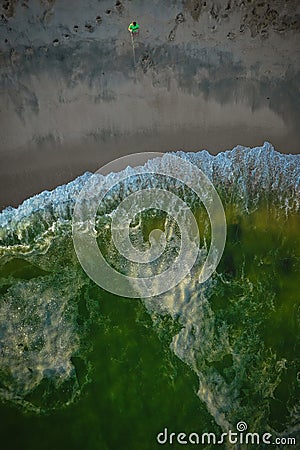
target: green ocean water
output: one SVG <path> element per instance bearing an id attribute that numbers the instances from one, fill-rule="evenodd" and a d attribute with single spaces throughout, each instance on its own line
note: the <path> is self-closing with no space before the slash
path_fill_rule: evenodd
<path id="1" fill-rule="evenodd" d="M 10 405 L 1 405 L 1 423 L 2 441 L 7 449 L 27 448 L 34 449 L 120 449 L 152 449 L 156 447 L 156 434 L 168 424 L 178 429 L 184 428 L 188 430 L 212 427 L 213 420 L 199 401 L 194 392 L 197 388 L 197 377 L 164 346 L 152 328 L 151 322 L 138 302 L 103 294 L 100 289 L 92 287 L 89 292 L 93 301 L 101 303 L 94 308 L 101 317 L 91 330 L 89 337 L 93 344 L 93 349 L 89 355 L 89 362 L 93 367 L 89 376 L 91 380 L 83 390 L 80 399 L 70 406 L 45 415 L 25 414 Z M 76 372 L 79 382 L 85 383 L 86 367 L 82 359 L 76 362 Z M 42 402 L 43 390 L 39 390 L 32 400 L 38 404 Z M 63 393 L 56 398 L 59 402 L 64 400 Z"/>
<path id="2" fill-rule="evenodd" d="M 199 287 L 194 274 L 170 292 L 162 295 L 157 304 L 151 300 L 134 300 L 115 296 L 101 289 L 89 279 L 78 264 L 72 245 L 69 221 L 63 220 L 51 230 L 46 227 L 46 232 L 20 224 L 27 233 L 17 246 L 12 235 L 8 236 L 2 254 L 0 273 L 1 301 L 0 313 L 1 335 L 0 393 L 2 401 L 0 409 L 2 442 L 5 449 L 56 449 L 143 450 L 161 448 L 155 438 L 166 426 L 170 432 L 214 432 L 218 436 L 229 427 L 235 432 L 238 421 L 246 421 L 249 431 L 260 433 L 269 431 L 274 436 L 293 436 L 299 440 L 300 406 L 300 332 L 299 285 L 300 261 L 299 212 L 281 207 L 281 200 L 265 198 L 257 202 L 255 207 L 243 208 L 240 202 L 219 190 L 225 209 L 227 224 L 227 240 L 224 253 L 216 272 L 210 280 Z M 196 204 L 196 213 L 203 245 L 210 239 L 210 230 L 203 210 Z M 162 226 L 163 218 L 156 221 L 146 217 L 141 221 L 145 242 L 152 227 Z M 268 448 L 261 445 L 221 446 L 217 448 Z M 212 444 L 184 446 L 188 448 L 215 448 Z M 165 448 L 183 448 L 177 443 Z"/>

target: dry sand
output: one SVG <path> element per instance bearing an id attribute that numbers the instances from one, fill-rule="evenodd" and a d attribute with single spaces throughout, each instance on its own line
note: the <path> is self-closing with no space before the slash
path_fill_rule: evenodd
<path id="1" fill-rule="evenodd" d="M 138 151 L 168 151 L 182 149 L 188 151 L 206 149 L 213 153 L 231 148 L 236 145 L 255 146 L 268 140 L 281 152 L 298 153 L 300 113 L 299 100 L 299 52 L 300 2 L 296 0 L 282 1 L 177 1 L 75 1 L 61 0 L 40 2 L 29 0 L 25 2 L 2 1 L 0 36 L 0 169 L 1 183 L 0 206 L 17 205 L 26 198 L 45 189 L 50 189 L 74 178 L 87 170 L 96 170 L 103 164 L 119 156 Z M 135 43 L 136 68 L 134 67 L 131 42 L 127 27 L 134 17 L 140 22 L 141 32 Z"/>

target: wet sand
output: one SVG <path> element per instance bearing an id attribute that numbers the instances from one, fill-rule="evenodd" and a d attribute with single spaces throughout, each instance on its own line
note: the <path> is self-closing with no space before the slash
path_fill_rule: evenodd
<path id="1" fill-rule="evenodd" d="M 261 2 L 217 2 L 177 1 L 168 6 L 163 2 L 121 2 L 121 6 L 105 0 L 99 6 L 94 2 L 80 2 L 72 9 L 67 1 L 62 1 L 28 2 L 28 8 L 17 5 L 3 12 L 0 32 L 1 70 L 0 87 L 0 175 L 1 179 L 0 208 L 10 205 L 15 206 L 31 195 L 69 181 L 88 170 L 96 170 L 105 163 L 125 154 L 142 151 L 207 150 L 214 154 L 238 145 L 257 146 L 268 140 L 279 152 L 298 153 L 300 132 L 299 83 L 300 60 L 298 2 L 290 0 L 284 6 L 278 2 Z M 134 16 L 139 18 L 141 33 L 135 43 L 136 68 L 134 67 L 131 43 L 126 27 Z"/>

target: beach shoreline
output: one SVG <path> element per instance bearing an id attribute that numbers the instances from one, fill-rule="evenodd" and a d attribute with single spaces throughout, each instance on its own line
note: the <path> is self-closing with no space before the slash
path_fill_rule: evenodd
<path id="1" fill-rule="evenodd" d="M 117 6 L 107 0 L 98 5 L 92 2 L 80 3 L 72 11 L 65 0 L 50 2 L 27 2 L 27 9 L 13 2 L 7 11 L 2 5 L 2 26 L 0 30 L 0 120 L 2 131 L 0 135 L 0 169 L 1 183 L 0 208 L 17 205 L 30 196 L 72 180 L 86 171 L 94 171 L 107 162 L 130 153 L 149 151 L 197 151 L 205 149 L 214 154 L 241 145 L 253 147 L 268 141 L 281 153 L 299 153 L 300 123 L 299 94 L 300 66 L 299 57 L 299 4 L 291 0 L 284 5 L 274 0 L 271 9 L 266 2 L 227 2 L 176 1 L 167 6 L 142 1 L 135 5 L 128 1 L 119 2 Z M 141 32 L 135 43 L 136 68 L 134 67 L 131 42 L 127 27 L 133 16 L 139 18 Z"/>

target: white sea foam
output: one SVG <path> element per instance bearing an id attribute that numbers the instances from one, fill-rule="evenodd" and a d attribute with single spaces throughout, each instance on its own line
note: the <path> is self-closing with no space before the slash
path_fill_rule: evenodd
<path id="1" fill-rule="evenodd" d="M 11 372 L 13 376 L 8 378 L 6 387 L 0 391 L 2 398 L 11 398 L 24 403 L 26 395 L 46 377 L 56 379 L 60 376 L 65 380 L 72 379 L 74 372 L 69 358 L 77 352 L 80 345 L 78 331 L 74 325 L 78 311 L 72 306 L 68 314 L 63 314 L 73 303 L 84 282 L 80 277 L 75 281 L 78 265 L 71 240 L 71 222 L 74 206 L 79 193 L 91 174 L 87 173 L 68 184 L 57 188 L 51 192 L 46 191 L 27 200 L 17 208 L 7 208 L 0 215 L 0 236 L 1 240 L 0 257 L 1 266 L 16 258 L 27 261 L 51 273 L 53 288 L 49 284 L 50 277 L 41 276 L 33 280 L 20 282 L 10 279 L 10 285 L 0 304 L 1 347 L 4 352 L 0 361 L 2 370 Z M 240 336 L 232 347 L 226 322 L 218 324 L 210 302 L 211 297 L 224 282 L 221 275 L 217 275 L 200 286 L 197 282 L 199 275 L 199 268 L 207 250 L 204 244 L 199 255 L 199 263 L 181 283 L 168 292 L 157 297 L 142 300 L 154 323 L 155 318 L 169 316 L 180 324 L 181 330 L 173 337 L 171 347 L 174 353 L 197 373 L 199 381 L 198 395 L 223 431 L 233 427 L 234 411 L 246 414 L 246 409 L 239 397 L 243 376 L 249 362 L 248 352 L 257 350 L 257 358 L 269 377 L 257 379 L 257 385 L 271 397 L 279 381 L 285 366 L 273 355 L 263 355 L 255 336 Z M 261 147 L 249 149 L 241 147 L 213 156 L 205 151 L 194 153 L 179 152 L 175 154 L 197 165 L 210 179 L 219 193 L 224 206 L 235 204 L 243 214 L 255 210 L 260 202 L 277 207 L 281 214 L 288 215 L 299 211 L 300 187 L 300 155 L 283 155 L 275 151 L 270 144 L 266 143 Z M 105 235 L 111 212 L 128 194 L 133 192 L 145 181 L 141 176 L 135 177 L 135 168 L 126 168 L 127 174 L 132 175 L 127 184 L 112 191 L 98 210 L 98 222 L 103 228 L 99 231 Z M 245 299 L 246 305 L 252 305 L 252 299 L 261 287 L 255 286 L 245 277 L 240 282 L 240 298 Z M 232 358 L 232 369 L 235 375 L 229 380 L 215 367 L 215 363 L 223 360 L 226 355 Z M 26 304 L 23 329 L 19 328 L 20 314 L 19 306 Z M 155 169 L 157 162 L 152 160 L 145 164 L 145 172 Z M 272 306 L 271 293 L 264 292 L 264 302 Z M 114 251 L 110 241 L 107 246 L 108 253 L 114 260 Z M 117 175 L 112 173 L 101 179 L 105 185 L 107 178 L 112 179 Z M 34 350 L 34 343 L 43 336 L 40 347 Z M 158 178 L 151 183 L 159 188 L 162 181 Z M 35 328 L 30 327 L 31 314 L 35 317 Z M 264 412 L 252 419 L 264 421 Z M 294 411 L 293 424 L 297 422 L 299 413 Z M 27 345 L 26 359 L 21 345 Z M 55 296 L 60 304 L 55 306 L 53 302 Z M 60 276 L 63 289 L 59 288 Z M 236 310 L 242 315 L 243 308 Z M 240 421 L 248 417 L 237 417 Z M 3 278 L 2 285 L 8 282 Z M 45 319 L 48 313 L 49 321 Z M 273 371 L 275 375 L 268 375 Z"/>

